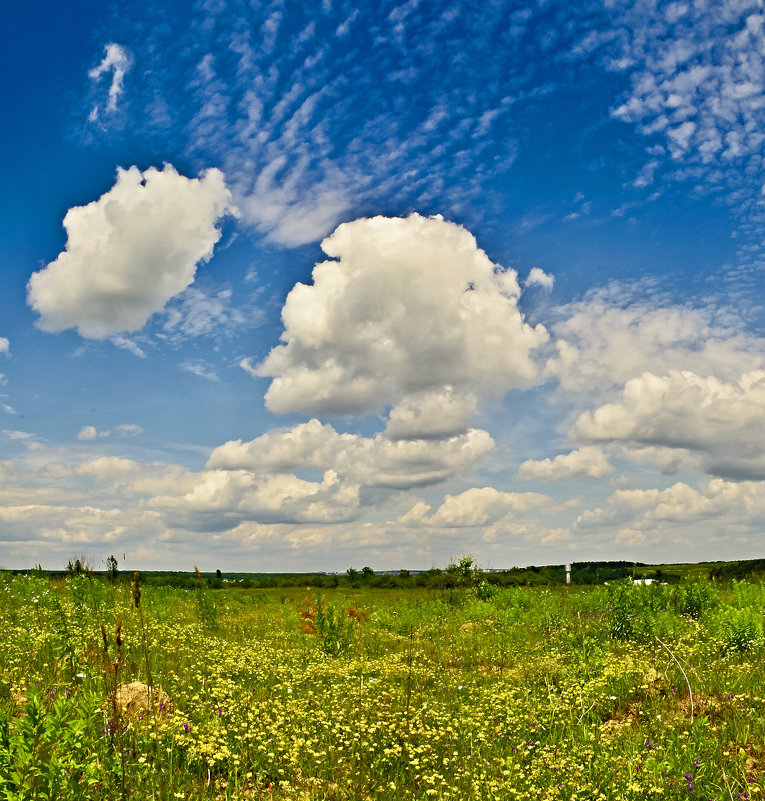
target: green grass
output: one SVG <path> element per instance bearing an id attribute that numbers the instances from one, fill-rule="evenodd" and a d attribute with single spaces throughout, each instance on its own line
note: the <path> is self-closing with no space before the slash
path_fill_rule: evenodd
<path id="1" fill-rule="evenodd" d="M 43 576 L 0 576 L 0 799 L 115 799 L 466 799 L 733 799 L 760 796 L 765 782 L 765 682 L 763 636 L 763 584 L 718 585 L 695 577 L 677 585 L 636 588 L 629 582 L 586 588 L 503 588 L 485 583 L 464 589 L 289 588 L 198 590 L 144 587 L 138 609 L 128 586 L 80 576 L 52 582 Z M 149 679 L 171 699 L 138 717 L 119 710 L 113 700 L 115 687 Z"/>

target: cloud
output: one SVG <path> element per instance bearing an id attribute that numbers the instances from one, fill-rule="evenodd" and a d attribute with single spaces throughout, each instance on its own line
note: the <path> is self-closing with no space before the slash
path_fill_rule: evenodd
<path id="1" fill-rule="evenodd" d="M 621 402 L 602 405 L 593 412 L 586 412 L 578 418 L 570 433 L 571 438 L 593 442 L 617 442 L 699 453 L 706 472 L 728 478 L 765 480 L 765 371 L 759 370 L 743 374 L 736 384 L 725 383 L 712 376 L 702 377 L 690 371 L 671 371 L 665 377 L 646 373 L 625 383 Z"/>
<path id="2" fill-rule="evenodd" d="M 477 404 L 477 398 L 471 393 L 456 393 L 452 387 L 447 385 L 441 391 L 427 391 L 410 395 L 391 409 L 385 431 L 385 436 L 393 440 L 417 438 L 435 439 L 453 436 L 467 431 Z"/>
<path id="3" fill-rule="evenodd" d="M 10 351 L 10 343 L 8 339 L 0 336 L 0 354 L 8 354 Z"/>
<path id="4" fill-rule="evenodd" d="M 312 285 L 297 284 L 288 295 L 281 315 L 284 323 L 283 344 L 274 348 L 257 370 L 258 375 L 274 377 L 266 395 L 266 406 L 275 413 L 298 412 L 309 414 L 366 414 L 420 393 L 499 395 L 514 387 L 529 387 L 537 380 L 537 368 L 530 353 L 548 339 L 545 327 L 527 325 L 516 304 L 520 291 L 514 270 L 503 270 L 491 262 L 468 231 L 439 217 L 427 218 L 414 214 L 406 218 L 375 217 L 342 224 L 321 246 L 330 259 L 315 266 Z M 396 412 L 399 423 L 405 413 L 412 420 L 412 400 L 407 411 Z"/>
<path id="5" fill-rule="evenodd" d="M 546 375 L 557 377 L 562 389 L 570 392 L 601 391 L 623 386 L 626 381 L 645 372 L 663 374 L 672 369 L 688 369 L 700 374 L 716 375 L 727 380 L 735 380 L 745 371 L 765 366 L 765 340 L 746 332 L 744 322 L 737 312 L 722 305 L 694 307 L 674 304 L 657 295 L 653 286 L 644 282 L 631 285 L 612 283 L 608 287 L 590 291 L 583 300 L 558 308 L 559 319 L 551 327 L 557 352 L 545 365 Z"/>
<path id="6" fill-rule="evenodd" d="M 479 549 L 484 552 L 499 554 L 506 565 L 509 552 L 532 544 L 535 549 L 558 543 L 567 537 L 566 530 L 547 527 L 529 514 L 537 515 L 541 512 L 556 512 L 561 505 L 548 495 L 530 492 L 524 493 L 504 492 L 491 487 L 471 488 L 457 495 L 446 495 L 442 504 L 431 514 L 429 505 L 419 500 L 397 520 L 395 525 L 404 529 L 414 529 L 426 536 L 431 532 L 438 532 L 439 541 L 457 541 L 463 549 L 470 542 L 474 554 Z"/>
<path id="7" fill-rule="evenodd" d="M 136 436 L 142 434 L 144 430 L 140 425 L 134 424 L 120 424 L 113 429 L 113 432 L 121 436 Z"/>
<path id="8" fill-rule="evenodd" d="M 503 521 L 509 516 L 522 515 L 532 510 L 557 504 L 548 496 L 537 493 L 525 493 L 503 492 L 491 487 L 470 489 L 456 496 L 446 495 L 444 502 L 425 522 L 431 526 L 462 527 L 491 525 Z"/>
<path id="9" fill-rule="evenodd" d="M 518 478 L 523 479 L 546 479 L 552 481 L 565 481 L 580 477 L 593 478 L 602 478 L 611 474 L 613 470 L 606 456 L 600 448 L 593 446 L 586 446 L 580 449 L 571 451 L 567 454 L 561 454 L 552 459 L 548 458 L 541 460 L 527 460 L 519 467 Z"/>
<path id="10" fill-rule="evenodd" d="M 112 79 L 108 92 L 108 98 L 105 108 L 106 112 L 116 112 L 118 101 L 124 90 L 124 77 L 131 68 L 133 63 L 132 54 L 124 47 L 115 43 L 108 43 L 104 49 L 106 54 L 98 66 L 89 71 L 89 78 L 95 83 L 99 82 L 103 74 L 111 72 Z M 92 109 L 89 119 L 93 121 L 97 120 L 100 114 L 100 106 L 96 105 Z"/>
<path id="11" fill-rule="evenodd" d="M 616 490 L 602 506 L 580 513 L 572 529 L 575 537 L 584 543 L 588 537 L 603 542 L 606 537 L 613 552 L 624 552 L 624 546 L 654 548 L 658 545 L 675 560 L 688 559 L 689 550 L 704 541 L 706 553 L 718 552 L 717 558 L 724 558 L 734 542 L 739 553 L 758 553 L 761 546 L 759 533 L 765 521 L 765 488 L 761 482 L 731 482 L 716 477 L 697 489 L 681 481 L 665 489 L 640 489 Z"/>
<path id="12" fill-rule="evenodd" d="M 38 327 L 53 332 L 75 327 L 84 338 L 101 339 L 127 331 L 138 330 L 173 297 L 194 281 L 197 264 L 210 258 L 221 233 L 216 224 L 231 208 L 230 196 L 220 171 L 211 168 L 198 179 L 187 179 L 167 164 L 163 170 L 151 168 L 142 173 L 135 167 L 118 171 L 115 186 L 98 200 L 85 206 L 71 208 L 63 219 L 68 238 L 66 250 L 44 269 L 31 275 L 28 285 L 28 303 L 39 314 Z"/>
<path id="13" fill-rule="evenodd" d="M 105 456 L 82 463 L 76 467 L 76 472 L 80 475 L 89 476 L 99 483 L 111 483 L 140 471 L 142 466 L 138 463 L 128 459 L 117 457 Z"/>
<path id="14" fill-rule="evenodd" d="M 762 147 L 764 142 L 765 106 L 761 101 L 765 88 L 765 70 L 762 59 L 765 37 L 761 6 L 751 1 L 668 3 L 663 10 L 651 2 L 626 3 L 619 0 L 611 5 L 614 46 L 606 57 L 608 68 L 629 73 L 630 88 L 612 110 L 612 117 L 635 126 L 649 144 L 648 150 L 662 155 L 644 166 L 634 183 L 638 188 L 652 185 L 656 169 L 663 169 L 663 180 L 693 184 L 695 193 L 717 193 L 726 199 L 751 247 L 762 256 L 762 217 L 757 196 L 763 177 Z M 743 258 L 752 254 L 748 246 L 742 246 L 738 255 Z"/>
<path id="15" fill-rule="evenodd" d="M 554 285 L 554 276 L 546 273 L 541 269 L 537 267 L 533 267 L 529 273 L 524 284 L 527 287 L 534 286 L 538 286 L 548 291 L 551 291 Z"/>
<path id="16" fill-rule="evenodd" d="M 352 433 L 340 434 L 331 426 L 314 419 L 289 429 L 267 433 L 249 442 L 230 441 L 214 449 L 206 465 L 207 470 L 246 470 L 256 472 L 290 472 L 303 468 L 332 469 L 344 480 L 361 486 L 404 489 L 438 483 L 468 471 L 493 448 L 494 442 L 486 431 L 471 429 L 459 435 L 437 439 L 405 439 L 393 440 L 381 434 L 369 439 Z"/>
<path id="17" fill-rule="evenodd" d="M 80 431 L 77 436 L 78 439 L 84 441 L 90 441 L 94 440 L 98 436 L 98 432 L 94 426 L 84 426 Z"/>
<path id="18" fill-rule="evenodd" d="M 166 309 L 162 333 L 157 336 L 163 339 L 168 339 L 174 343 L 180 343 L 191 337 L 224 335 L 230 336 L 247 323 L 242 312 L 232 306 L 232 290 L 223 288 L 214 293 L 208 293 L 194 287 L 189 287 L 173 299 Z"/>
<path id="19" fill-rule="evenodd" d="M 136 131 L 156 133 L 164 139 L 170 130 L 181 131 L 187 157 L 221 165 L 228 177 L 243 220 L 280 245 L 295 246 L 320 240 L 341 221 L 394 200 L 400 209 L 437 207 L 454 215 L 463 213 L 472 200 L 482 195 L 493 178 L 508 171 L 518 153 L 513 112 L 523 102 L 532 103 L 539 87 L 529 47 L 539 52 L 534 36 L 519 44 L 532 17 L 546 13 L 539 9 L 518 16 L 503 4 L 466 8 L 454 6 L 434 15 L 421 3 L 399 19 L 372 5 L 356 8 L 346 2 L 333 3 L 325 15 L 315 15 L 310 7 L 233 0 L 224 4 L 203 4 L 182 15 L 169 16 L 151 30 L 135 25 L 129 43 L 142 67 L 131 74 L 131 124 Z M 477 59 L 477 54 L 491 52 L 492 58 Z"/>
<path id="20" fill-rule="evenodd" d="M 126 350 L 139 358 L 146 358 L 146 352 L 132 339 L 120 334 L 109 336 L 109 341 L 116 347 Z"/>
<path id="21" fill-rule="evenodd" d="M 140 435 L 144 431 L 141 426 L 134 424 L 122 424 L 111 429 L 107 429 L 99 431 L 93 426 L 89 425 L 82 428 L 76 437 L 82 441 L 91 441 L 100 438 L 108 437 L 113 433 L 123 437 Z"/>
<path id="22" fill-rule="evenodd" d="M 34 440 L 35 437 L 33 433 L 17 430 L 2 429 L 2 434 L 7 438 L 13 441 L 25 441 Z"/>
<path id="23" fill-rule="evenodd" d="M 114 543 L 123 544 L 140 536 L 150 541 L 163 531 L 159 514 L 153 510 L 103 509 L 91 506 L 75 506 L 32 503 L 21 505 L 0 505 L 0 523 L 2 523 L 5 541 L 25 542 L 29 548 L 36 548 L 50 560 L 51 551 L 65 554 L 78 545 L 90 544 L 100 547 L 109 546 L 114 547 Z"/>
<path id="24" fill-rule="evenodd" d="M 193 374 L 210 381 L 219 383 L 220 379 L 211 366 L 205 362 L 200 360 L 195 360 L 193 361 L 185 361 L 180 364 L 180 369 Z"/>
<path id="25" fill-rule="evenodd" d="M 182 477 L 180 486 L 175 491 L 153 496 L 146 502 L 151 508 L 161 509 L 172 525 L 188 527 L 194 530 L 229 530 L 245 520 L 270 523 L 289 522 L 311 522 L 330 523 L 351 519 L 357 515 L 359 502 L 358 486 L 341 483 L 333 470 L 324 472 L 321 482 L 306 481 L 292 475 L 257 475 L 247 471 L 207 470 L 199 474 Z"/>

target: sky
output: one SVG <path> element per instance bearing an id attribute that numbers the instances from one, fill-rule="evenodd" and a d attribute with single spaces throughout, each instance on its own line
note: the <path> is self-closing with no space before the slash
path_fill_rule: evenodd
<path id="1" fill-rule="evenodd" d="M 658 563 L 762 557 L 765 550 L 765 321 L 762 305 L 765 215 L 765 9 L 749 0 L 604 0 L 466 3 L 456 0 L 134 2 L 29 0 L 0 7 L 0 160 L 0 568 L 61 567 L 78 555 L 98 569 L 112 553 L 125 569 L 308 571 L 426 569 L 468 554 L 483 568 L 615 559 Z"/>

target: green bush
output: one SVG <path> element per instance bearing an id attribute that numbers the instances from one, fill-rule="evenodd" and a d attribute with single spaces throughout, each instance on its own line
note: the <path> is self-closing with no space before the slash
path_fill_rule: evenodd
<path id="1" fill-rule="evenodd" d="M 761 613 L 749 607 L 740 609 L 728 609 L 722 614 L 720 622 L 721 628 L 721 638 L 727 651 L 746 652 L 763 639 L 763 621 Z"/>

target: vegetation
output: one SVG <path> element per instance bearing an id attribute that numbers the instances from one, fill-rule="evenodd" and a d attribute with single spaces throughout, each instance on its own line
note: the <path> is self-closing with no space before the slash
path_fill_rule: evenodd
<path id="1" fill-rule="evenodd" d="M 148 575 L 96 577 L 84 570 L 53 579 L 37 570 L 28 575 L 0 574 L 0 798 L 7 799 L 522 799 L 743 799 L 761 797 L 765 781 L 765 632 L 765 584 L 735 580 L 725 583 L 692 573 L 674 584 L 634 585 L 631 576 L 603 586 L 516 586 L 476 570 L 468 557 L 433 575 L 434 586 L 417 586 L 417 576 L 389 576 L 406 586 L 380 588 L 375 574 L 346 575 L 337 585 L 247 589 L 197 571 L 189 589 L 152 584 Z M 223 589 L 213 591 L 208 579 L 221 580 Z"/>

